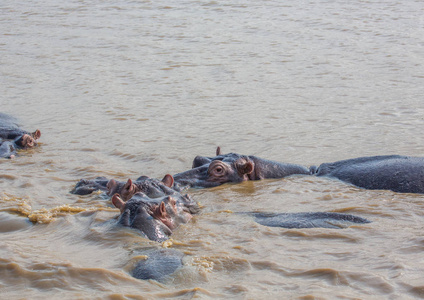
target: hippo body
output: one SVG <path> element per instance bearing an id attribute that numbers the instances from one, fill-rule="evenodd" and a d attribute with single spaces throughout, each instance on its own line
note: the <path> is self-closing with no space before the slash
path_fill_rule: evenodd
<path id="1" fill-rule="evenodd" d="M 16 146 L 14 142 L 8 141 L 3 141 L 1 138 L 0 140 L 0 157 L 3 158 L 12 158 L 16 156 Z"/>
<path id="2" fill-rule="evenodd" d="M 181 187 L 187 186 L 190 187 L 214 187 L 226 183 L 237 183 L 249 180 L 259 180 L 269 178 L 281 178 L 297 174 L 310 175 L 312 170 L 304 166 L 294 164 L 282 163 L 264 159 L 254 156 L 249 156 L 232 153 L 221 155 L 219 146 L 215 157 L 209 157 L 197 156 L 193 162 L 192 169 L 178 174 L 174 175 L 174 179 L 176 184 Z"/>
<path id="3" fill-rule="evenodd" d="M 395 192 L 410 193 L 424 193 L 424 158 L 420 157 L 414 157 L 395 155 L 388 155 L 386 156 L 381 156 L 363 157 L 322 164 L 316 169 L 315 175 L 336 178 L 359 187 L 373 190 L 377 189 L 386 190 L 391 190 Z"/>
<path id="4" fill-rule="evenodd" d="M 364 218 L 348 214 L 329 212 L 307 212 L 305 213 L 247 213 L 254 217 L 256 222 L 264 226 L 288 228 L 331 228 L 336 229 L 345 228 L 351 225 L 370 223 L 370 221 Z"/>
<path id="5" fill-rule="evenodd" d="M 175 272 L 178 268 L 182 267 L 182 259 L 184 255 L 180 252 L 176 250 L 170 249 L 159 249 L 146 253 L 147 258 L 138 262 L 133 270 L 131 275 L 136 278 L 144 280 L 148 280 L 150 279 L 154 280 L 161 281 L 168 276 Z"/>

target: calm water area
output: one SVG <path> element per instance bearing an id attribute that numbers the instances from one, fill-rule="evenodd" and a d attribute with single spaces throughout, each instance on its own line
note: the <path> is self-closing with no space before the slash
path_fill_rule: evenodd
<path id="1" fill-rule="evenodd" d="M 175 231 L 170 240 L 162 244 L 144 239 L 136 231 L 116 226 L 119 212 L 102 193 L 80 196 L 68 193 L 79 179 L 101 176 L 123 180 L 144 175 L 157 178 L 189 169 L 195 155 L 213 156 L 218 145 L 224 153 L 233 152 L 308 166 L 355 157 L 388 154 L 424 156 L 424 4 L 423 0 L 335 1 L 322 0 L 276 1 L 230 0 L 226 1 L 46 0 L 0 0 L 0 111 L 16 117 L 25 130 L 41 129 L 40 145 L 12 160 L 0 159 L 0 299 L 400 299 L 424 298 L 424 195 L 365 190 L 328 178 L 302 176 L 225 185 L 210 189 L 192 189 L 188 191 L 202 207 L 201 213 Z M 272 212 L 328 211 L 349 213 L 370 219 L 372 223 L 341 229 L 286 229 L 261 226 L 247 216 L 233 213 L 245 211 Z M 163 282 L 135 280 L 129 272 L 145 250 L 167 247 L 184 252 L 184 266 Z"/>

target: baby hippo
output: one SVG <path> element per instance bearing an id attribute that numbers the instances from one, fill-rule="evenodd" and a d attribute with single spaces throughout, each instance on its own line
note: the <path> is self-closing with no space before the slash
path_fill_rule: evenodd
<path id="1" fill-rule="evenodd" d="M 125 203 L 118 194 L 113 195 L 112 200 L 113 205 L 120 209 L 121 214 L 119 218 L 118 223 L 124 226 L 134 228 L 140 230 L 144 236 L 151 240 L 161 242 L 167 240 L 174 230 L 181 224 L 187 223 L 192 217 L 190 212 L 182 203 L 178 203 L 177 199 L 171 196 L 167 196 L 153 199 L 148 197 L 142 193 L 136 193 L 133 197 L 126 202 Z"/>

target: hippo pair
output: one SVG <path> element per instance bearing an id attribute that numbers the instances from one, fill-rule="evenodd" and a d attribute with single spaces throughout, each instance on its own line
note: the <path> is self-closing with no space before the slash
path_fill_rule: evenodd
<path id="1" fill-rule="evenodd" d="M 374 189 L 391 190 L 395 192 L 410 193 L 424 193 L 424 158 L 394 155 L 363 157 L 322 164 L 318 167 L 314 166 L 308 168 L 304 166 L 267 160 L 253 156 L 240 155 L 233 153 L 222 155 L 219 146 L 215 157 L 206 157 L 198 156 L 194 159 L 192 169 L 178 174 L 174 175 L 175 182 L 180 186 L 197 187 L 212 187 L 231 182 L 235 183 L 250 180 L 257 180 L 269 178 L 281 178 L 293 175 L 311 175 L 335 178 L 362 188 L 374 190 Z"/>
<path id="2" fill-rule="evenodd" d="M 37 140 L 41 137 L 41 133 L 37 128 L 36 132 L 30 133 L 24 130 L 20 129 L 16 122 L 16 120 L 12 117 L 2 113 L 0 113 L 0 158 L 15 158 L 18 149 L 26 149 L 34 147 L 37 143 Z"/>

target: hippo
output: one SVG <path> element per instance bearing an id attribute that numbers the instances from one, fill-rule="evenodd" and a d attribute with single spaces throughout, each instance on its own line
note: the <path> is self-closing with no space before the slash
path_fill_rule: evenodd
<path id="1" fill-rule="evenodd" d="M 264 159 L 254 156 L 241 155 L 236 153 L 222 154 L 219 146 L 216 152 L 216 157 L 209 157 L 197 156 L 193 162 L 192 169 L 181 173 L 175 174 L 174 179 L 176 184 L 179 188 L 186 187 L 202 188 L 203 187 L 213 187 L 221 185 L 225 183 L 237 183 L 249 180 L 258 180 L 270 178 L 281 178 L 293 175 L 311 175 L 312 171 L 307 167 L 295 164 L 283 163 Z"/>
<path id="2" fill-rule="evenodd" d="M 87 179 L 81 179 L 72 190 L 71 193 L 79 195 L 87 195 L 98 190 L 105 192 L 109 197 L 116 193 L 120 194 L 121 198 L 126 201 L 132 197 L 136 192 L 143 192 L 148 196 L 154 198 L 172 194 L 181 190 L 177 189 L 174 189 L 174 178 L 168 174 L 161 180 L 145 176 L 141 176 L 134 181 L 128 178 L 127 182 L 123 182 L 113 179 L 108 179 L 102 176 L 91 180 Z"/>
<path id="3" fill-rule="evenodd" d="M 108 191 L 107 184 L 110 180 L 105 177 L 101 176 L 102 177 L 96 177 L 96 178 L 92 180 L 86 179 L 81 179 L 75 186 L 71 191 L 71 193 L 78 195 L 87 195 L 92 193 L 93 192 L 98 190 L 106 192 Z"/>
<path id="4" fill-rule="evenodd" d="M 182 259 L 184 254 L 176 250 L 172 249 L 157 249 L 145 253 L 146 259 L 138 262 L 130 274 L 137 279 L 147 280 L 152 279 L 150 280 L 162 281 L 168 276 L 173 273 L 182 266 Z"/>
<path id="5" fill-rule="evenodd" d="M 41 133 L 38 129 L 31 133 L 24 130 L 20 129 L 16 122 L 16 120 L 12 117 L 2 113 L 0 113 L 0 157 L 7 158 L 12 158 L 16 156 L 18 149 L 24 149 L 31 148 L 37 145 L 37 140 L 41 137 Z"/>
<path id="6" fill-rule="evenodd" d="M 293 175 L 311 175 L 335 178 L 362 188 L 371 189 L 391 190 L 395 192 L 412 193 L 424 193 L 424 158 L 394 155 L 363 157 L 322 164 L 318 167 L 312 166 L 308 168 L 304 166 L 272 161 L 252 156 L 248 156 L 231 153 L 222 155 L 219 146 L 215 157 L 209 157 L 197 156 L 193 161 L 192 169 L 178 174 L 174 175 L 175 185 L 191 187 L 212 187 L 231 182 L 235 183 L 250 180 L 257 180 L 269 178 L 281 178 Z"/>
<path id="7" fill-rule="evenodd" d="M 395 192 L 408 193 L 424 193 L 424 158 L 420 157 L 414 157 L 395 155 L 387 155 L 383 156 L 379 156 L 363 157 L 339 161 L 331 163 L 323 163 L 317 168 L 315 168 L 314 175 L 335 178 L 362 188 L 373 190 L 390 190 Z"/>
<path id="8" fill-rule="evenodd" d="M 197 204 L 187 197 L 183 196 L 179 198 L 172 196 L 166 196 L 158 198 L 151 198 L 140 192 L 132 195 L 132 198 L 125 202 L 118 194 L 112 195 L 112 202 L 115 207 L 119 208 L 121 213 L 118 222 L 123 226 L 135 228 L 142 232 L 143 235 L 151 240 L 161 242 L 167 240 L 174 230 L 181 224 L 187 223 L 191 219 L 193 214 L 199 211 Z"/>
<path id="9" fill-rule="evenodd" d="M 108 195 L 112 195 L 116 193 L 119 193 L 122 199 L 125 201 L 129 200 L 135 193 L 140 192 L 145 194 L 151 198 L 155 198 L 167 195 L 172 195 L 181 192 L 181 190 L 174 186 L 174 179 L 172 175 L 167 174 L 160 180 L 146 176 L 141 176 L 134 181 L 134 182 L 129 178 L 126 183 L 121 182 L 111 179 L 107 184 Z"/>
<path id="10" fill-rule="evenodd" d="M 176 191 L 181 191 L 179 190 L 174 190 L 174 178 L 168 174 L 161 180 L 145 176 L 141 176 L 133 182 L 130 178 L 125 182 L 107 178 L 103 176 L 97 177 L 94 179 L 81 179 L 71 191 L 72 194 L 81 195 L 87 195 L 99 190 L 105 192 L 109 197 L 117 193 L 126 201 L 132 197 L 137 192 L 143 192 L 148 196 L 154 198 L 172 194 Z"/>
<path id="11" fill-rule="evenodd" d="M 347 227 L 354 224 L 361 224 L 370 223 L 370 221 L 364 218 L 348 214 L 329 212 L 303 212 L 299 213 L 244 213 L 254 217 L 256 222 L 264 226 L 288 228 L 329 228 L 338 229 Z"/>

